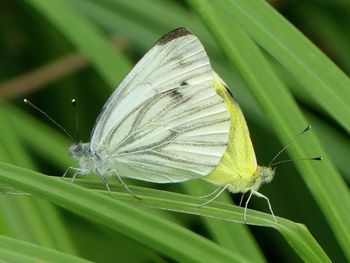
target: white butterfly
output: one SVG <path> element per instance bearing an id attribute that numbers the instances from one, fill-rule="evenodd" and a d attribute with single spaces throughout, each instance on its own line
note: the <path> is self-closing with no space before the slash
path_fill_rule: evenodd
<path id="1" fill-rule="evenodd" d="M 185 28 L 179 28 L 170 32 L 161 38 L 156 43 L 136 65 L 116 89 L 105 104 L 97 120 L 91 136 L 91 142 L 75 144 L 68 149 L 72 158 L 79 161 L 80 168 L 73 168 L 77 174 L 95 173 L 103 178 L 110 176 L 125 177 L 159 183 L 179 182 L 201 177 L 208 175 L 219 162 L 227 148 L 230 123 L 230 117 L 227 111 L 224 100 L 216 93 L 213 87 L 213 72 L 207 55 L 201 42 Z"/>

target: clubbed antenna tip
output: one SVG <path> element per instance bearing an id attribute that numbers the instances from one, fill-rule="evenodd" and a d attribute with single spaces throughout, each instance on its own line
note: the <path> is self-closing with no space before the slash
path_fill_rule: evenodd
<path id="1" fill-rule="evenodd" d="M 295 136 L 280 150 L 274 157 L 270 162 L 268 166 L 270 166 L 277 158 L 279 156 L 292 144 L 302 135 L 306 132 L 310 130 L 311 130 L 311 125 L 308 125 L 305 129 Z"/>
<path id="2" fill-rule="evenodd" d="M 305 157 L 303 158 L 292 159 L 284 160 L 272 163 L 271 166 L 274 166 L 286 163 L 300 161 L 320 161 L 324 159 L 321 157 Z"/>

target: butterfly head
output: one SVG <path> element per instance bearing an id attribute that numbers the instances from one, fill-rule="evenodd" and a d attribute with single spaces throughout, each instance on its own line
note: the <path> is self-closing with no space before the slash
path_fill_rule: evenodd
<path id="1" fill-rule="evenodd" d="M 73 160 L 78 160 L 82 158 L 88 154 L 90 150 L 89 144 L 80 142 L 79 143 L 71 145 L 68 150 L 69 154 Z"/>
<path id="2" fill-rule="evenodd" d="M 257 171 L 256 169 L 255 175 L 259 178 L 261 179 L 260 184 L 268 183 L 272 181 L 275 174 L 275 170 L 273 168 L 264 166 L 258 166 Z"/>

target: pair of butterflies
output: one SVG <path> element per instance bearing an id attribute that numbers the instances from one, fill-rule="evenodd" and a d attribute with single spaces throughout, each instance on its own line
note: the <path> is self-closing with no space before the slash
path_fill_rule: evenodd
<path id="1" fill-rule="evenodd" d="M 129 73 L 106 102 L 97 120 L 91 136 L 91 143 L 80 143 L 72 145 L 69 149 L 70 156 L 79 162 L 81 168 L 72 168 L 78 174 L 94 173 L 104 178 L 110 176 L 124 177 L 157 183 L 170 183 L 181 182 L 197 178 L 201 178 L 218 186 L 211 201 L 226 189 L 233 193 L 250 193 L 245 208 L 253 194 L 266 199 L 275 220 L 268 198 L 257 192 L 261 184 L 272 181 L 274 171 L 268 167 L 258 166 L 246 122 L 239 106 L 230 94 L 226 85 L 213 70 L 208 57 L 201 42 L 185 28 L 178 28 L 161 37 Z M 246 219 L 246 209 L 243 217 Z"/>

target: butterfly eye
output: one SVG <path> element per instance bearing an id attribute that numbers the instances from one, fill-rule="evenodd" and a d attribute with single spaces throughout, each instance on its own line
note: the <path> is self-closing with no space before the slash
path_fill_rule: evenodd
<path id="1" fill-rule="evenodd" d="M 82 149 L 81 145 L 73 144 L 75 145 L 70 146 L 69 150 L 69 154 L 74 158 L 76 157 L 80 157 L 82 154 Z"/>
<path id="2" fill-rule="evenodd" d="M 74 154 L 77 156 L 82 156 L 83 154 L 83 148 L 81 144 L 78 144 L 77 146 L 76 144 L 73 150 Z"/>

